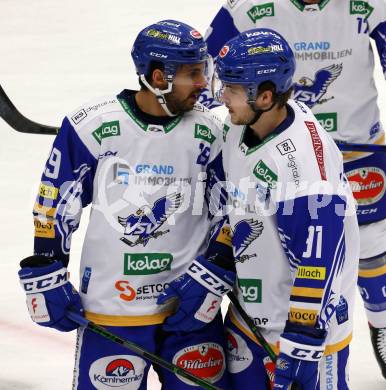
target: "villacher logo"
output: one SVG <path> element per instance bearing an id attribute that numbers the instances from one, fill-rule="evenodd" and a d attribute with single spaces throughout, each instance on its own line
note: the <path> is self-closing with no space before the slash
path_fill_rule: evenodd
<path id="1" fill-rule="evenodd" d="M 212 383 L 215 382 L 222 377 L 225 367 L 225 356 L 222 347 L 215 343 L 204 343 L 188 347 L 185 348 L 176 353 L 173 359 L 173 363 L 187 370 L 193 374 L 207 380 Z M 184 378 L 177 376 L 183 381 L 190 384 L 191 382 Z"/>

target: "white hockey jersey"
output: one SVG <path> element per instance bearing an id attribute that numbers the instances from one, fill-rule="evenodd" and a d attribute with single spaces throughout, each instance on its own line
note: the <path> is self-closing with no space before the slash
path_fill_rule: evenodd
<path id="1" fill-rule="evenodd" d="M 144 325 L 161 323 L 170 311 L 156 304 L 156 299 L 167 283 L 183 272 L 190 262 L 203 251 L 210 225 L 207 206 L 204 199 L 210 180 L 214 180 L 219 152 L 219 128 L 208 110 L 199 104 L 191 111 L 175 118 L 165 126 L 145 123 L 135 115 L 127 100 L 134 92 L 124 91 L 119 95 L 107 97 L 90 102 L 67 116 L 55 141 L 43 174 L 34 210 L 35 222 L 35 253 L 53 256 L 68 262 L 72 233 L 77 229 L 83 207 L 91 203 L 92 208 L 82 252 L 80 270 L 81 279 L 80 294 L 88 318 L 102 325 Z M 210 179 L 206 180 L 208 171 L 212 172 Z"/>
<path id="2" fill-rule="evenodd" d="M 259 145 L 251 148 L 244 143 L 245 127 L 226 124 L 226 140 L 223 150 L 224 168 L 230 189 L 228 207 L 238 279 L 237 284 L 238 299 L 246 311 L 259 327 L 267 341 L 276 347 L 287 320 L 329 330 L 326 345 L 326 355 L 346 347 L 351 339 L 353 312 L 359 254 L 359 232 L 351 190 L 344 174 L 342 156 L 332 139 L 321 127 L 309 109 L 301 103 L 290 100 L 287 119 Z M 247 326 L 233 307 L 230 314 L 232 322 L 253 339 Z"/>
<path id="3" fill-rule="evenodd" d="M 228 0 L 218 13 L 212 22 L 206 37 L 210 53 L 215 57 L 225 42 L 240 32 L 253 28 L 268 28 L 278 31 L 289 43 L 295 54 L 297 66 L 294 78 L 294 98 L 310 107 L 321 124 L 335 139 L 361 143 L 384 143 L 384 132 L 380 122 L 379 110 L 377 104 L 377 93 L 373 78 L 374 60 L 369 37 L 375 40 L 385 76 L 386 76 L 386 0 L 370 0 L 366 1 L 348 0 L 322 0 L 319 4 L 307 5 L 299 0 Z"/>

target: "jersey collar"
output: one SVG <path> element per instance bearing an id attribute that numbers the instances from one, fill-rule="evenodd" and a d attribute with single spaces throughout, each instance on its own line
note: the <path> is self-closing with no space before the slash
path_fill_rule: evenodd
<path id="1" fill-rule="evenodd" d="M 140 128 L 146 132 L 153 133 L 166 134 L 173 130 L 182 119 L 182 115 L 177 116 L 173 118 L 167 117 L 167 120 L 165 122 L 165 118 L 159 118 L 144 114 L 145 119 L 136 114 L 135 109 L 131 106 L 136 104 L 134 98 L 136 91 L 124 90 L 117 97 L 119 102 L 124 110 L 130 117 Z"/>
<path id="2" fill-rule="evenodd" d="M 295 117 L 295 113 L 292 107 L 288 103 L 286 106 L 288 113 L 286 118 L 279 124 L 277 128 L 266 137 L 257 145 L 252 147 L 249 147 L 244 143 L 245 137 L 246 126 L 244 126 L 240 139 L 239 146 L 240 151 L 245 155 L 249 155 L 257 150 L 288 128 L 293 124 Z"/>
<path id="3" fill-rule="evenodd" d="M 309 4 L 304 3 L 302 0 L 290 0 L 301 12 L 309 10 L 309 11 L 313 10 L 317 11 L 316 10 L 322 11 L 326 5 L 331 1 L 329 0 L 323 0 L 318 4 L 311 5 Z"/>

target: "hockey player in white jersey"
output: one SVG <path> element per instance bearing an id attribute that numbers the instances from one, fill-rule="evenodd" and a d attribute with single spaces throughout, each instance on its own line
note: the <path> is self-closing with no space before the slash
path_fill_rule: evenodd
<path id="1" fill-rule="evenodd" d="M 343 159 L 332 138 L 325 132 L 307 106 L 289 99 L 295 65 L 293 52 L 280 34 L 268 29 L 253 29 L 245 32 L 227 42 L 220 51 L 217 61 L 217 74 L 223 85 L 223 100 L 230 111 L 224 129 L 223 161 L 229 198 L 228 207 L 234 258 L 237 273 L 236 294 L 241 305 L 259 327 L 263 335 L 278 354 L 272 385 L 274 389 L 285 389 L 294 382 L 304 390 L 348 389 L 348 365 L 349 345 L 352 335 L 353 313 L 359 253 L 359 231 L 352 192 L 343 171 Z M 269 378 L 266 373 L 271 363 L 236 309 L 232 305 L 227 314 L 228 342 L 227 356 L 232 389 L 270 389 Z M 178 289 L 178 282 L 172 282 L 166 293 L 173 287 Z M 189 311 L 186 307 L 180 307 L 180 312 Z M 198 321 L 195 314 L 191 321 Z"/>
<path id="2" fill-rule="evenodd" d="M 359 1 L 355 0 L 228 0 L 215 16 L 207 33 L 208 50 L 215 58 L 225 42 L 240 32 L 256 27 L 271 28 L 282 34 L 288 41 L 294 52 L 297 65 L 294 80 L 294 98 L 308 106 L 322 125 L 335 139 L 349 142 L 385 144 L 384 133 L 377 105 L 377 92 L 373 78 L 374 56 L 370 40 L 375 42 L 383 71 L 386 77 L 386 0 Z M 358 205 L 357 213 L 360 226 L 361 246 L 358 284 L 364 303 L 369 324 L 373 348 L 384 377 L 386 378 L 386 191 L 386 157 L 383 153 L 369 154 L 354 152 L 344 154 L 344 167 Z M 206 102 L 212 102 L 207 96 Z"/>
<path id="3" fill-rule="evenodd" d="M 27 296 L 27 304 L 32 319 L 40 325 L 68 332 L 79 327 L 64 315 L 69 308 L 85 315 L 90 320 L 213 383 L 224 388 L 228 387 L 225 364 L 223 323 L 220 314 L 203 329 L 188 333 L 167 332 L 162 329 L 163 320 L 171 313 L 171 306 L 157 306 L 156 299 L 170 281 L 185 270 L 196 257 L 204 252 L 211 221 L 205 197 L 216 177 L 221 157 L 218 141 L 223 137 L 217 123 L 207 109 L 196 102 L 201 90 L 206 86 L 205 69 L 208 48 L 199 32 L 182 22 L 167 20 L 148 26 L 139 33 L 133 46 L 132 55 L 141 84 L 141 91 L 124 90 L 117 95 L 97 99 L 82 106 L 65 117 L 45 167 L 34 209 L 35 236 L 34 255 L 22 261 L 19 275 Z M 73 389 L 86 390 L 116 387 L 123 389 L 146 389 L 146 380 L 150 365 L 146 360 L 81 327 L 78 331 Z M 80 268 L 81 281 L 78 295 L 69 281 L 67 273 L 72 235 L 78 227 L 82 210 L 88 203 L 92 205 L 90 217 L 82 252 Z M 155 368 L 165 389 L 192 389 L 192 384 L 161 368 Z M 231 283 L 233 274 L 210 264 L 202 255 L 197 262 L 226 282 Z"/>

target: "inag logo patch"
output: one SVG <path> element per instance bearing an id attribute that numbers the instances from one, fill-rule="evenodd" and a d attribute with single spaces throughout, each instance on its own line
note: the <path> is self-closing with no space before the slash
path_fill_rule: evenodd
<path id="1" fill-rule="evenodd" d="M 266 17 L 270 17 L 274 16 L 274 4 L 272 1 L 271 3 L 267 3 L 259 5 L 256 5 L 247 11 L 248 16 L 252 21 L 254 23 L 258 20 L 263 18 Z"/>
<path id="2" fill-rule="evenodd" d="M 374 9 L 371 5 L 369 5 L 367 1 L 355 0 L 351 0 L 350 3 L 350 14 L 353 15 L 364 15 L 366 19 L 370 16 Z"/>
<path id="3" fill-rule="evenodd" d="M 112 122 L 108 122 L 104 123 L 97 129 L 92 133 L 93 136 L 100 145 L 101 141 L 106 138 L 114 136 L 119 136 L 120 134 L 120 128 L 119 121 L 110 121 Z"/>

